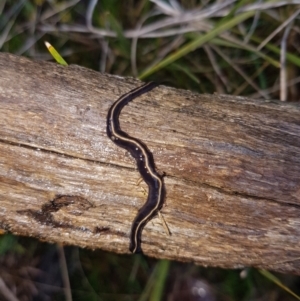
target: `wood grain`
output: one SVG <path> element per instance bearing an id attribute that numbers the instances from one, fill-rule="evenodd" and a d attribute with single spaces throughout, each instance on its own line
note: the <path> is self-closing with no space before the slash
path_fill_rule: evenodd
<path id="1" fill-rule="evenodd" d="M 145 143 L 153 153 L 157 168 L 165 173 L 166 199 L 162 212 L 173 235 L 167 236 L 158 217 L 148 223 L 143 232 L 142 247 L 148 256 L 194 262 L 201 265 L 234 268 L 250 266 L 300 275 L 300 104 L 281 103 L 277 101 L 263 101 L 224 95 L 204 95 L 162 86 L 136 99 L 124 108 L 120 117 L 122 129 Z M 128 253 L 130 227 L 135 215 L 146 199 L 144 182 L 137 186 L 139 175 L 135 167 L 135 163 L 128 153 L 114 145 L 106 135 L 106 113 L 113 102 L 119 96 L 142 84 L 134 79 L 102 74 L 76 66 L 63 67 L 56 64 L 0 53 L 0 228 L 16 234 L 30 236 L 49 242 L 57 242 L 91 248 L 97 248 L 120 253 Z"/>

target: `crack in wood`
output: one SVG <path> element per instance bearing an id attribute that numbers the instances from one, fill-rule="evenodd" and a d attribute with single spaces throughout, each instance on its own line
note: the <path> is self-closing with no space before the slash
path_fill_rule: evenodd
<path id="1" fill-rule="evenodd" d="M 108 232 L 111 229 L 108 227 L 95 227 L 93 231 L 89 230 L 88 228 L 82 227 L 74 227 L 72 224 L 61 221 L 55 220 L 53 213 L 57 212 L 65 207 L 69 207 L 68 213 L 72 215 L 78 216 L 83 214 L 83 212 L 88 210 L 95 206 L 86 199 L 80 196 L 64 195 L 58 195 L 48 203 L 42 206 L 41 210 L 34 210 L 30 209 L 26 210 L 21 210 L 17 211 L 17 213 L 26 215 L 32 217 L 41 224 L 57 228 L 67 228 L 75 230 L 79 230 L 84 232 L 88 231 L 94 233 Z"/>

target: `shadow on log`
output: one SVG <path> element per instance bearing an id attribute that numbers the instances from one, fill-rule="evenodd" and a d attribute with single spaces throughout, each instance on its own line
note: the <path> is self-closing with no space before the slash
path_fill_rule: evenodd
<path id="1" fill-rule="evenodd" d="M 146 225 L 142 237 L 142 246 L 145 254 L 155 257 L 194 262 L 199 265 L 232 268 L 250 266 L 288 273 L 300 274 L 300 104 L 282 103 L 278 101 L 261 101 L 240 97 L 221 95 L 202 95 L 163 86 L 159 87 L 136 99 L 124 108 L 120 117 L 122 129 L 145 143 L 152 152 L 158 170 L 165 172 L 166 199 L 162 212 L 172 234 L 168 237 L 159 218 L 155 218 Z M 0 53 L 0 228 L 16 234 L 35 237 L 43 241 L 75 245 L 92 249 L 99 248 L 113 252 L 128 253 L 130 226 L 138 210 L 145 203 L 144 183 L 137 185 L 139 177 L 135 162 L 129 154 L 112 143 L 106 134 L 106 117 L 109 108 L 117 97 L 142 84 L 134 79 L 102 74 L 76 66 L 65 67 L 50 63 Z"/>

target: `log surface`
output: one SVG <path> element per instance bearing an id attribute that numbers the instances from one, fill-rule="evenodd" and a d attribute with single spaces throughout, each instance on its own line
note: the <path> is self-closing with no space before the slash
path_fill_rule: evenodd
<path id="1" fill-rule="evenodd" d="M 145 254 L 153 257 L 194 262 L 201 265 L 234 268 L 250 266 L 300 275 L 300 104 L 282 103 L 278 101 L 264 101 L 224 95 L 203 95 L 163 86 L 159 87 L 134 100 L 123 109 L 120 118 L 121 126 L 124 131 L 144 142 L 152 152 L 158 170 L 165 172 L 166 199 L 162 212 L 172 234 L 167 235 L 159 218 L 155 218 L 146 225 L 142 235 L 142 247 Z M 139 176 L 133 158 L 122 149 L 113 144 L 106 134 L 106 117 L 108 109 L 119 96 L 142 84 L 138 80 L 103 74 L 76 66 L 65 67 L 52 63 L 31 60 L 0 52 L 0 228 L 16 234 L 35 237 L 41 240 L 129 254 L 129 235 L 132 221 L 146 199 L 144 182 L 138 185 Z"/>

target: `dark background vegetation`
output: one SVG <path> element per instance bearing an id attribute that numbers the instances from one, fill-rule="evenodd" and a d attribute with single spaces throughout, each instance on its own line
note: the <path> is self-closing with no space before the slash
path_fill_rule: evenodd
<path id="1" fill-rule="evenodd" d="M 299 101 L 300 62 L 299 55 L 299 3 L 287 4 L 291 1 L 263 1 L 158 0 L 154 1 L 138 0 L 120 1 L 112 0 L 92 1 L 24 0 L 0 0 L 0 47 L 1 51 L 43 60 L 52 60 L 43 42 L 49 41 L 69 64 L 76 64 L 99 71 L 118 75 L 139 77 L 144 80 L 167 81 L 169 85 L 202 93 L 219 93 L 248 96 L 254 98 Z M 233 270 L 200 267 L 192 264 L 156 260 L 142 256 L 123 256 L 96 250 L 86 250 L 75 247 L 51 245 L 28 238 L 18 237 L 3 233 L 0 239 L 0 300 L 198 300 L 297 300 L 293 296 L 269 279 L 264 272 L 253 269 Z M 300 277 L 277 274 L 277 278 L 295 293 L 300 294 Z M 254 10 L 254 14 L 230 26 L 228 22 L 235 21 L 244 13 Z M 228 25 L 226 30 L 208 38 L 215 28 Z M 201 38 L 207 38 L 206 43 L 201 43 Z M 192 44 L 199 40 L 198 45 Z"/>

